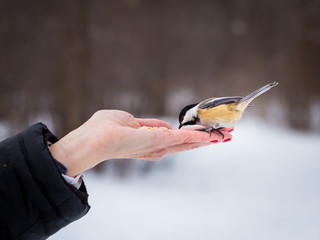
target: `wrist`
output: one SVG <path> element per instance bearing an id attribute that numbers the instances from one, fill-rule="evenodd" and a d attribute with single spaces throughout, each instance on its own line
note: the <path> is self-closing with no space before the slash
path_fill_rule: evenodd
<path id="1" fill-rule="evenodd" d="M 67 168 L 66 176 L 74 177 L 87 170 L 90 169 L 99 163 L 99 159 L 98 155 L 99 152 L 95 151 L 95 144 L 91 141 L 95 139 L 91 131 L 87 131 L 82 127 L 77 128 L 49 147 L 49 149 L 53 157 Z"/>

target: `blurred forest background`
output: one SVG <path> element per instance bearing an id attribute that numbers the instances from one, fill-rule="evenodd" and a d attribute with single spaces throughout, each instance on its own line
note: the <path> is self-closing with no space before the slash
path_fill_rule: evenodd
<path id="1" fill-rule="evenodd" d="M 37 0 L 23 1 L 0 0 L 0 124 L 6 128 L 1 128 L 3 138 L 20 130 L 39 119 L 49 125 L 53 130 L 60 137 L 81 124 L 98 109 L 119 109 L 127 111 L 137 116 L 162 116 L 177 117 L 182 106 L 213 96 L 244 95 L 269 82 L 277 81 L 281 84 L 261 100 L 257 99 L 255 112 L 270 122 L 284 124 L 299 130 L 320 132 L 320 1 L 316 0 L 244 0 L 240 1 L 232 0 L 174 0 L 151 1 L 141 0 L 97 0 L 41 1 Z"/>
<path id="2" fill-rule="evenodd" d="M 245 113 L 242 123 L 234 132 L 235 139 L 230 143 L 184 153 L 156 162 L 121 159 L 107 161 L 97 169 L 104 174 L 88 173 L 85 180 L 90 189 L 91 215 L 61 231 L 55 239 L 100 239 L 108 234 L 109 239 L 247 239 L 320 239 L 319 224 L 320 209 L 319 174 L 320 94 L 320 0 L 57 0 L 0 0 L 0 141 L 39 121 L 44 122 L 55 135 L 61 137 L 84 122 L 96 111 L 102 109 L 120 109 L 131 113 L 138 117 L 158 117 L 176 121 L 182 106 L 214 96 L 243 96 L 268 83 L 278 81 L 279 85 L 253 102 L 254 107 Z M 301 131 L 297 134 L 270 127 L 275 124 Z M 143 177 L 143 181 L 122 181 L 132 176 Z M 262 119 L 257 126 L 253 114 Z M 234 151 L 229 151 L 231 145 Z"/>

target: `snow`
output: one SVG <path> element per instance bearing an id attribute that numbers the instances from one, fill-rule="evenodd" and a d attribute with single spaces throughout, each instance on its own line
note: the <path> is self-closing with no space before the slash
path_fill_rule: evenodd
<path id="1" fill-rule="evenodd" d="M 319 135 L 302 133 L 268 125 L 256 119 L 243 120 L 237 125 L 231 142 L 218 144 L 178 154 L 164 160 L 172 163 L 171 167 L 161 169 L 145 176 L 133 175 L 126 179 L 119 179 L 107 173 L 97 175 L 90 171 L 84 174 L 89 194 L 89 201 L 92 207 L 88 215 L 64 228 L 49 239 L 58 240 L 89 239 L 136 240 L 179 240 L 216 239 L 220 240 L 243 239 L 247 240 L 320 239 L 320 139 Z"/>

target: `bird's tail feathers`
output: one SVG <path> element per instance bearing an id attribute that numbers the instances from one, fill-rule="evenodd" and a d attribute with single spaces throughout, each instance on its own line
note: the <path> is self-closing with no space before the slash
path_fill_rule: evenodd
<path id="1" fill-rule="evenodd" d="M 241 99 L 238 103 L 237 110 L 243 110 L 249 105 L 252 100 L 269 90 L 275 86 L 279 85 L 278 84 L 277 82 L 273 82 L 273 83 L 268 84 L 260 88 L 253 92 Z"/>

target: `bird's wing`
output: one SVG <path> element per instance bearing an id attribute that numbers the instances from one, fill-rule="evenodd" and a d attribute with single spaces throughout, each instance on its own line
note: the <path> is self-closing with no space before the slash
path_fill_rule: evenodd
<path id="1" fill-rule="evenodd" d="M 205 100 L 201 103 L 199 105 L 199 109 L 206 109 L 218 106 L 222 104 L 233 103 L 238 102 L 238 101 L 243 98 L 239 96 L 231 96 L 233 97 L 229 97 L 213 98 Z"/>

